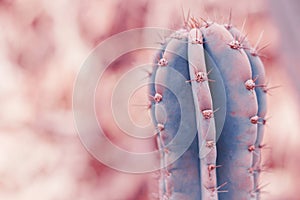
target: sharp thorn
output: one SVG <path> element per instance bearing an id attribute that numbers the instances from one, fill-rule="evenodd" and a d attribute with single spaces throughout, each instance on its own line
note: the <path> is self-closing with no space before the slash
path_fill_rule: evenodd
<path id="1" fill-rule="evenodd" d="M 245 18 L 242 25 L 241 31 L 241 35 L 243 35 L 244 30 L 245 32 L 245 27 L 247 20 L 247 18 Z"/>
<path id="2" fill-rule="evenodd" d="M 259 45 L 259 43 L 260 43 L 264 33 L 264 30 L 262 31 L 261 32 L 256 43 L 254 47 L 254 49 L 257 49 Z"/>

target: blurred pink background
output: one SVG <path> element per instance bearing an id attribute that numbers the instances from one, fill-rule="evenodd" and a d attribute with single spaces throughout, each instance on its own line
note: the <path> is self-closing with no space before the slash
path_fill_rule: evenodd
<path id="1" fill-rule="evenodd" d="M 246 1 L 197 0 L 152 1 L 138 0 L 91 0 L 87 1 L 79 0 L 42 1 L 34 0 L 23 1 L 19 0 L 0 0 L 0 7 L 0 110 L 0 199 L 7 200 L 65 200 L 69 199 L 84 200 L 144 200 L 151 199 L 156 187 L 153 174 L 135 175 L 118 172 L 103 165 L 89 155 L 79 140 L 73 119 L 72 106 L 72 92 L 74 82 L 84 60 L 97 44 L 112 35 L 128 29 L 148 26 L 178 29 L 182 24 L 181 7 L 186 11 L 190 8 L 193 16 L 209 18 L 223 24 L 228 17 L 230 8 L 232 8 L 234 25 L 240 28 L 243 22 L 247 17 L 246 31 L 252 44 L 254 45 L 260 33 L 264 29 L 262 44 L 271 43 L 263 52 L 269 58 L 263 60 L 266 66 L 267 76 L 270 86 L 282 86 L 271 91 L 268 100 L 269 104 L 268 111 L 269 120 L 264 142 L 269 147 L 263 150 L 264 164 L 264 171 L 262 175 L 262 185 L 267 184 L 261 199 L 276 200 L 294 200 L 299 199 L 297 194 L 300 183 L 300 154 L 298 153 L 300 144 L 300 129 L 299 84 L 296 79 L 300 76 L 297 56 L 292 54 L 288 44 L 293 44 L 296 52 L 299 42 L 293 34 L 298 28 L 290 24 L 299 24 L 299 16 L 289 16 L 296 21 L 283 20 L 294 6 L 299 7 L 298 1 L 264 1 L 260 0 Z M 135 56 L 114 63 L 107 76 L 108 88 L 102 92 L 107 95 L 117 80 L 133 63 L 139 62 Z M 113 132 L 112 139 L 127 144 L 126 138 L 115 126 L 109 113 L 104 118 L 108 135 Z M 103 104 L 99 103 L 97 110 L 106 113 L 111 111 Z M 280 12 L 280 2 L 290 5 Z"/>

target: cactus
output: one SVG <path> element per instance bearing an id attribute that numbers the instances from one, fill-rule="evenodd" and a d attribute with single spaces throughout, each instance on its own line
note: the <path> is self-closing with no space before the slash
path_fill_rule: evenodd
<path id="1" fill-rule="evenodd" d="M 255 48 L 251 47 L 246 37 L 230 24 L 221 25 L 203 20 L 203 24 L 195 18 L 187 19 L 186 26 L 173 34 L 166 40 L 158 54 L 157 60 L 154 64 L 150 82 L 150 93 L 152 121 L 157 129 L 157 145 L 160 152 L 161 167 L 159 185 L 159 199 L 179 199 L 194 200 L 198 199 L 229 200 L 260 199 L 259 175 L 260 170 L 260 151 L 264 130 L 266 110 L 266 92 L 264 67 Z"/>

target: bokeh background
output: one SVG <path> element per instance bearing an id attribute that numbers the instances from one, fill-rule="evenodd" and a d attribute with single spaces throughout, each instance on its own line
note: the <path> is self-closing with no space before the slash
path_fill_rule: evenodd
<path id="1" fill-rule="evenodd" d="M 84 60 L 95 46 L 112 35 L 133 28 L 149 26 L 176 29 L 182 25 L 181 9 L 188 10 L 196 17 L 209 18 L 220 23 L 226 22 L 231 8 L 233 15 L 233 24 L 240 28 L 245 19 L 247 19 L 245 29 L 252 44 L 256 42 L 260 33 L 264 30 L 262 44 L 270 44 L 262 53 L 267 57 L 263 59 L 266 68 L 269 86 L 281 86 L 270 91 L 268 113 L 269 119 L 264 141 L 267 146 L 263 151 L 264 170 L 261 181 L 264 186 L 262 199 L 275 200 L 300 200 L 298 193 L 300 182 L 300 132 L 300 103 L 300 69 L 299 64 L 300 40 L 297 36 L 300 28 L 299 2 L 295 0 L 242 0 L 238 1 L 232 0 L 175 0 L 171 1 L 151 0 L 91 0 L 87 1 L 79 0 L 43 1 L 33 0 L 0 0 L 0 149 L 0 200 L 33 200 L 37 199 L 50 200 L 148 200 L 155 196 L 155 174 L 143 174 L 137 175 L 122 173 L 105 166 L 98 162 L 85 150 L 78 137 L 73 119 L 72 106 L 72 94 L 74 82 Z M 101 92 L 102 98 L 108 95 L 120 76 L 141 59 L 146 59 L 147 53 L 141 56 L 129 55 L 112 63 L 106 77 L 107 86 Z M 96 109 L 103 118 L 106 133 L 117 143 L 141 149 L 145 146 L 130 140 L 114 124 L 109 108 L 100 102 Z"/>

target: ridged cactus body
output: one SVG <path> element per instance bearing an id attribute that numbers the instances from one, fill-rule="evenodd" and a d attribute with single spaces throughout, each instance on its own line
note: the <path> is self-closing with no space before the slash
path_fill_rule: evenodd
<path id="1" fill-rule="evenodd" d="M 192 141 L 192 145 L 186 145 L 188 148 L 180 158 L 169 166 L 166 166 L 169 160 L 176 156 L 183 145 L 187 143 L 191 144 L 191 142 L 184 139 L 186 135 L 191 134 L 196 135 L 196 130 L 197 132 L 195 109 L 193 105 L 184 107 L 183 109 L 188 109 L 184 113 L 191 113 L 182 120 L 182 125 L 180 131 L 182 135 L 179 141 L 175 142 L 171 141 L 176 135 L 180 125 L 182 109 L 177 98 L 181 97 L 181 104 L 190 104 L 193 100 L 193 95 L 189 84 L 186 84 L 185 80 L 189 78 L 189 74 L 187 58 L 187 46 L 183 44 L 188 42 L 185 40 L 174 40 L 170 40 L 164 52 L 162 52 L 162 57 L 159 62 L 159 66 L 152 76 L 155 83 L 153 93 L 151 95 L 153 98 L 152 113 L 153 113 L 158 133 L 157 137 L 157 141 L 159 148 L 161 151 L 161 161 L 162 165 L 160 182 L 161 198 L 171 197 L 174 199 L 197 199 L 201 193 L 199 186 L 201 182 L 198 177 L 200 177 L 200 162 L 196 159 L 198 156 L 198 140 L 196 139 Z M 177 50 L 176 54 L 172 53 L 173 48 Z M 167 63 L 164 62 L 164 57 L 168 57 Z M 193 136 L 189 138 L 195 138 Z"/>
<path id="2" fill-rule="evenodd" d="M 150 83 L 151 109 L 153 122 L 157 128 L 157 142 L 161 157 L 161 175 L 159 187 L 159 199 L 184 199 L 189 200 L 208 199 L 215 200 L 219 199 L 230 200 L 259 199 L 259 190 L 258 179 L 260 168 L 260 151 L 266 114 L 265 75 L 263 64 L 244 36 L 236 29 L 228 25 L 221 25 L 214 23 L 205 23 L 203 27 L 193 18 L 188 28 L 179 30 L 169 37 L 159 53 L 158 60 L 154 65 Z M 172 158 L 178 158 L 174 163 Z"/>
<path id="3" fill-rule="evenodd" d="M 263 146 L 262 142 L 264 133 L 264 126 L 266 122 L 267 104 L 267 100 L 266 98 L 267 92 L 265 76 L 265 71 L 264 66 L 261 60 L 258 55 L 259 53 L 257 49 L 256 50 L 257 46 L 252 48 L 246 37 L 242 45 L 246 45 L 244 50 L 250 62 L 252 73 L 252 79 L 256 82 L 255 92 L 257 97 L 258 111 L 256 117 L 257 120 L 252 120 L 252 122 L 257 124 L 257 135 L 255 143 L 253 146 L 252 150 L 254 153 L 252 166 L 251 171 L 253 171 L 254 179 L 254 186 L 253 195 L 256 195 L 258 200 L 260 189 L 259 176 L 261 169 L 261 149 Z M 229 30 L 233 36 L 238 38 L 242 38 L 244 36 L 235 28 L 230 27 Z"/>
<path id="4" fill-rule="evenodd" d="M 253 154 L 247 148 L 255 143 L 257 131 L 257 126 L 251 123 L 250 118 L 257 114 L 257 102 L 255 92 L 251 89 L 247 89 L 246 85 L 248 81 L 251 83 L 252 77 L 251 67 L 246 55 L 241 49 L 235 49 L 230 46 L 231 42 L 235 41 L 232 35 L 222 26 L 214 24 L 207 28 L 204 28 L 203 33 L 206 42 L 206 51 L 214 60 L 217 67 L 221 72 L 226 91 L 227 104 L 226 120 L 220 137 L 217 144 L 218 154 L 217 163 L 221 165 L 217 172 L 217 178 L 219 182 L 228 182 L 225 187 L 228 191 L 219 195 L 221 199 L 250 199 L 252 191 L 254 187 L 254 180 L 249 171 L 252 166 Z"/>

